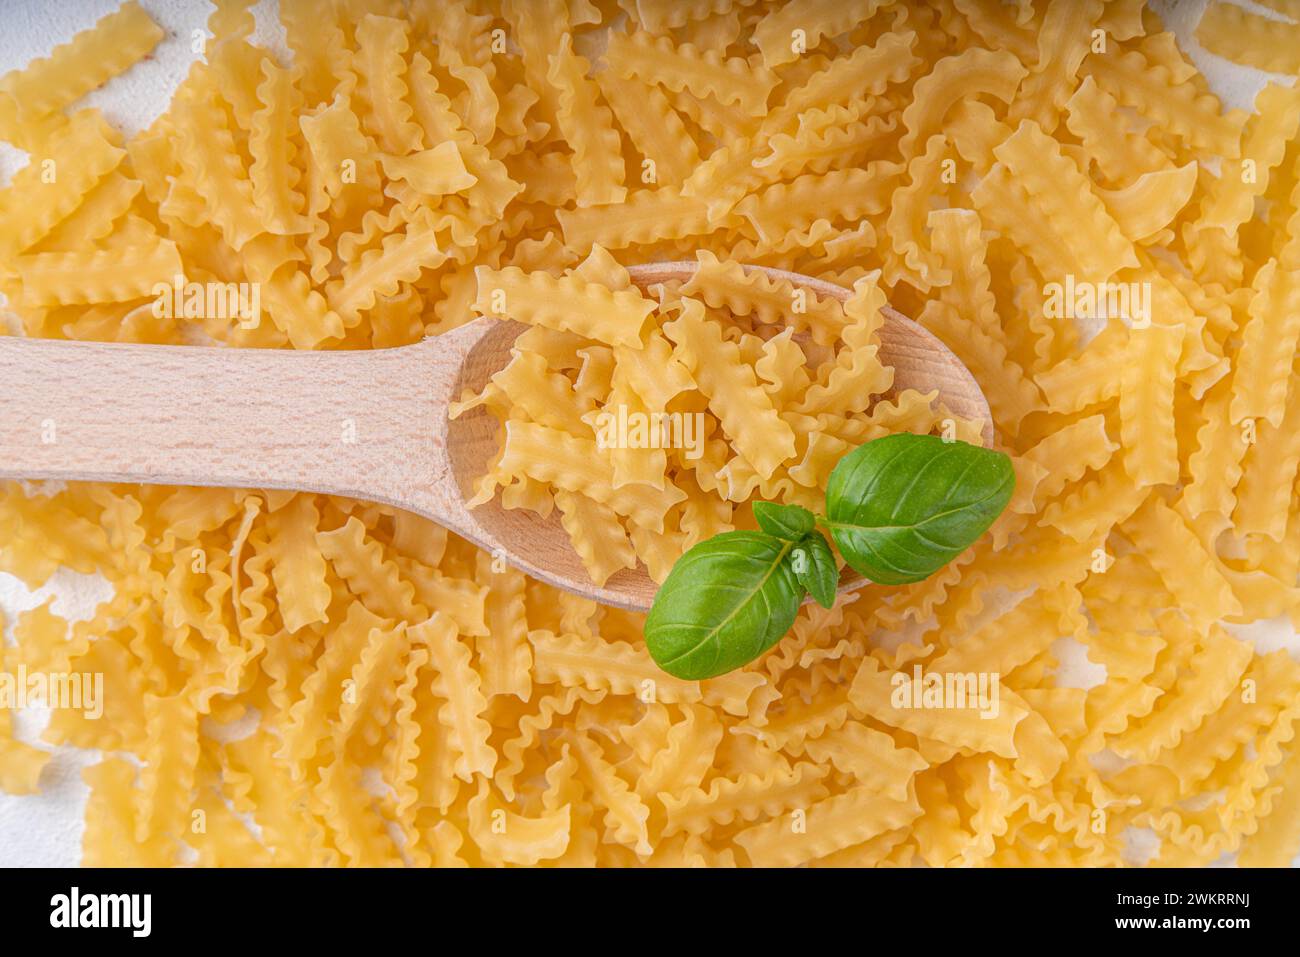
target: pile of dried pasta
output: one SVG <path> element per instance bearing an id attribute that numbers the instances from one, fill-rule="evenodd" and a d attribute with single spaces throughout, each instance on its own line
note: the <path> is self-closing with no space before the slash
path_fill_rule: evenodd
<path id="1" fill-rule="evenodd" d="M 162 35 L 134 3 L 0 84 L 0 133 L 32 157 L 0 199 L 0 285 L 23 335 L 159 343 L 218 341 L 244 347 L 363 348 L 407 344 L 472 317 L 482 275 L 619 278 L 617 264 L 684 258 L 778 266 L 880 294 L 945 339 L 981 381 L 1019 480 L 1013 505 L 992 532 L 949 567 L 917 586 L 867 589 L 829 611 L 809 607 L 775 650 L 738 673 L 695 684 L 659 674 L 643 648 L 638 616 L 593 605 L 525 579 L 419 518 L 365 503 L 271 492 L 122 487 L 6 488 L 0 503 L 0 565 L 36 588 L 60 565 L 106 576 L 116 590 L 89 621 L 67 623 L 44 605 L 14 621 L 2 668 L 103 673 L 105 718 L 55 710 L 43 741 L 103 751 L 90 770 L 84 860 L 101 864 L 1071 864 L 1287 863 L 1300 843 L 1300 667 L 1282 650 L 1262 654 L 1227 627 L 1281 615 L 1300 621 L 1300 519 L 1293 502 L 1300 452 L 1300 394 L 1292 375 L 1300 318 L 1300 91 L 1270 84 L 1250 115 L 1224 111 L 1154 15 L 1130 0 L 685 2 L 282 0 L 290 62 L 252 45 L 247 2 L 219 3 L 206 48 L 162 118 L 128 141 L 77 99 L 147 55 Z M 776 463 L 721 415 L 694 489 L 740 524 L 758 484 L 799 495 L 798 465 L 867 408 L 798 417 L 813 381 L 775 341 L 791 319 L 774 291 L 751 286 L 693 319 L 721 351 L 711 370 L 777 396 L 795 446 Z M 254 329 L 221 318 L 155 318 L 150 290 L 182 270 L 187 280 L 260 283 L 264 316 Z M 894 707 L 891 674 L 910 670 L 1000 675 L 1000 714 Z M 549 332 L 535 379 L 572 392 L 530 416 L 583 416 L 576 376 L 618 347 L 553 320 Z M 1300 65 L 1253 16 L 1213 3 L 1207 44 L 1296 74 Z M 1151 313 L 1078 324 L 1052 305 L 1053 292 L 1104 283 L 1149 289 Z M 14 740 L 0 710 L 0 787 L 35 792 L 48 749 Z M 1087 689 L 1057 682 L 1063 642 L 1078 642 L 1105 674 Z M 664 504 L 662 536 L 679 548 L 693 532 L 687 498 Z M 1125 847 L 1142 830 L 1156 839 L 1143 853 Z M 526 487 L 515 505 L 545 507 Z M 623 397 L 647 400 L 628 376 Z"/>
<path id="2" fill-rule="evenodd" d="M 471 390 L 450 410 L 454 418 L 484 406 L 497 418 L 500 447 L 468 503 L 480 506 L 500 494 L 502 506 L 557 516 L 592 581 L 600 585 L 640 564 L 661 583 L 686 549 L 721 532 L 756 527 L 749 503 L 756 498 L 824 511 L 824 492 L 833 467 L 851 448 L 892 432 L 941 432 L 951 438 L 981 444 L 983 423 L 951 414 L 935 389 L 925 392 L 899 384 L 878 339 L 886 302 L 877 270 L 859 279 L 845 304 L 701 250 L 690 280 L 659 281 L 643 296 L 624 267 L 598 244 L 587 259 L 564 275 L 479 267 L 476 310 L 531 324 L 514 342 L 511 360 L 477 392 Z"/>

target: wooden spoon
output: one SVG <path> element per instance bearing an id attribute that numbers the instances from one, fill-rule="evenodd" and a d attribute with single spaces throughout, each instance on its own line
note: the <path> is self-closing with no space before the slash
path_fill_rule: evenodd
<path id="1" fill-rule="evenodd" d="M 604 587 L 593 584 L 555 517 L 544 521 L 531 511 L 503 509 L 499 499 L 471 511 L 464 504 L 497 447 L 497 422 L 484 408 L 449 421 L 447 407 L 467 389 L 480 389 L 507 361 L 522 324 L 482 318 L 417 344 L 394 349 L 320 352 L 121 344 L 0 337 L 0 479 L 41 479 L 298 490 L 376 501 L 422 514 L 538 579 L 603 603 L 636 610 L 647 610 L 658 587 L 641 568 L 619 572 Z M 986 422 L 986 442 L 992 439 L 990 411 L 978 385 L 958 359 L 936 337 L 890 308 L 880 334 L 882 360 L 895 368 L 894 389 L 939 390 L 939 398 L 954 415 Z M 641 287 L 692 276 L 694 261 L 631 267 L 632 279 Z M 850 291 L 816 279 L 762 267 L 750 267 L 801 285 L 818 295 L 847 301 Z"/>

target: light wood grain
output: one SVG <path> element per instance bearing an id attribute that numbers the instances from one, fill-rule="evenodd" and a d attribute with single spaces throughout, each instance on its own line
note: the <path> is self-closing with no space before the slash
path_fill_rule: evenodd
<path id="1" fill-rule="evenodd" d="M 642 569 L 621 572 L 602 587 L 592 584 L 557 519 L 501 508 L 499 499 L 471 512 L 463 505 L 497 447 L 498 424 L 484 408 L 449 421 L 447 407 L 467 389 L 478 389 L 507 362 L 522 325 L 480 318 L 443 335 L 400 349 L 324 352 L 108 344 L 0 337 L 0 479 L 39 479 L 304 490 L 380 502 L 424 514 L 538 579 L 606 604 L 635 609 L 648 609 L 657 586 Z M 970 374 L 940 342 L 919 326 L 890 309 L 881 332 L 882 360 L 896 367 L 895 388 L 940 389 L 940 398 L 954 414 L 985 421 L 987 438 L 992 436 L 988 406 Z M 632 267 L 633 280 L 644 287 L 670 279 L 689 279 L 694 262 Z M 804 285 L 820 295 L 846 300 L 849 291 L 814 279 L 766 270 Z"/>

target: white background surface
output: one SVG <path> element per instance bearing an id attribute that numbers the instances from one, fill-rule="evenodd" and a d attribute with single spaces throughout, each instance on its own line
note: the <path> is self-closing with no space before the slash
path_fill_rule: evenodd
<path id="1" fill-rule="evenodd" d="M 97 753 L 61 748 L 42 774 L 42 795 L 17 798 L 0 792 L 0 866 L 73 866 L 79 862 L 83 812 L 87 789 L 81 779 L 81 769 L 97 760 Z M 151 57 L 82 102 L 101 108 L 112 122 L 130 133 L 141 129 L 166 108 L 172 91 L 192 62 L 193 30 L 203 30 L 212 6 L 202 0 L 141 0 L 141 4 L 168 33 Z M 118 0 L 0 0 L 0 74 L 23 67 L 118 7 Z M 1191 35 L 1207 0 L 1174 0 L 1154 4 L 1226 105 L 1250 110 L 1256 92 L 1269 78 L 1289 85 L 1293 80 L 1244 69 L 1204 53 Z M 98 578 L 73 574 L 62 570 L 44 588 L 31 593 L 17 579 L 0 572 L 0 608 L 7 622 L 3 638 L 9 644 L 16 615 L 56 595 L 53 612 L 75 621 L 91 617 L 96 604 L 111 596 L 107 584 Z M 1300 641 L 1285 620 L 1234 629 L 1239 636 L 1253 641 L 1263 653 L 1284 646 L 1300 659 Z M 1061 648 L 1063 684 L 1086 686 L 1096 682 L 1095 669 L 1074 650 Z M 275 12 L 276 0 L 264 0 L 254 9 L 258 19 L 257 41 L 284 53 Z M 48 748 L 38 740 L 48 716 L 38 710 L 16 714 L 16 735 L 22 740 Z M 4 182 L 27 160 L 22 153 L 0 145 L 0 177 Z M 1276 15 L 1246 0 L 1240 4 L 1266 16 Z"/>

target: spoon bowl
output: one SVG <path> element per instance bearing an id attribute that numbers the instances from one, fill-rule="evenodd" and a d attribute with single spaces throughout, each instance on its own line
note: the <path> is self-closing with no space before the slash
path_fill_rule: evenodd
<path id="1" fill-rule="evenodd" d="M 545 519 L 527 509 L 503 509 L 499 498 L 472 511 L 473 519 L 487 537 L 502 543 L 527 543 L 526 549 L 518 549 L 525 561 L 509 560 L 540 579 L 605 604 L 641 611 L 648 610 L 659 585 L 641 567 L 619 571 L 603 587 L 593 584 L 555 514 Z M 936 336 L 890 307 L 884 307 L 885 320 L 879 332 L 882 360 L 896 370 L 889 397 L 907 389 L 939 392 L 938 399 L 956 416 L 984 423 L 983 437 L 986 444 L 993 442 L 992 420 L 987 401 L 971 373 Z M 463 500 L 472 497 L 475 482 L 498 450 L 498 421 L 482 406 L 450 422 L 447 445 L 452 473 Z M 449 400 L 454 401 L 467 389 L 477 391 L 509 361 L 514 340 L 526 327 L 518 323 L 502 322 L 486 333 L 469 352 Z M 630 279 L 644 292 L 659 283 L 690 280 L 698 267 L 694 260 L 630 266 Z M 847 302 L 853 293 L 846 288 L 811 277 L 772 268 L 751 265 L 744 267 L 804 288 L 818 297 Z M 848 568 L 839 588 L 842 593 L 862 586 L 866 581 Z"/>
<path id="2" fill-rule="evenodd" d="M 483 317 L 409 347 L 343 352 L 142 345 L 0 337 L 0 479 L 34 479 L 297 490 L 375 501 L 424 515 L 540 580 L 604 604 L 635 610 L 648 610 L 658 586 L 642 568 L 619 572 L 603 586 L 593 585 L 557 518 L 501 506 L 500 496 L 472 511 L 464 504 L 497 448 L 498 422 L 482 407 L 450 421 L 447 408 L 468 389 L 479 389 L 510 360 L 513 343 L 525 326 Z M 881 359 L 895 368 L 894 391 L 938 389 L 940 399 L 953 414 L 985 423 L 985 441 L 993 439 L 989 408 L 972 375 L 936 337 L 890 308 L 880 331 Z M 697 264 L 681 261 L 631 267 L 632 280 L 643 289 L 665 281 L 689 279 Z M 849 290 L 808 277 L 750 265 L 840 302 L 849 299 Z M 842 589 L 861 586 L 859 579 L 842 583 Z"/>

